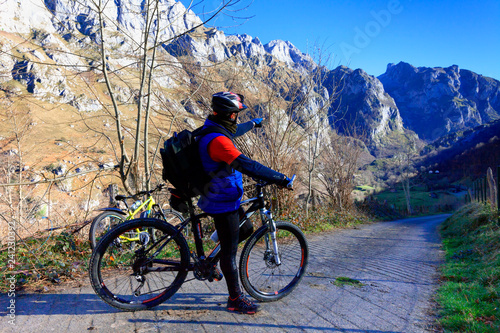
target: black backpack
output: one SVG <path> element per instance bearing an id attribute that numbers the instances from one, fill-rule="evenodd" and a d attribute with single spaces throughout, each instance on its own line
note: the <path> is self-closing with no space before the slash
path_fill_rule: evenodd
<path id="1" fill-rule="evenodd" d="M 164 148 L 160 149 L 163 167 L 162 177 L 165 181 L 169 181 L 183 196 L 190 198 L 201 194 L 206 184 L 210 181 L 210 177 L 204 170 L 199 152 L 198 143 L 200 137 L 210 133 L 219 133 L 231 138 L 229 132 L 219 127 L 211 126 L 204 128 L 201 127 L 193 131 L 185 130 L 175 134 L 164 142 Z"/>

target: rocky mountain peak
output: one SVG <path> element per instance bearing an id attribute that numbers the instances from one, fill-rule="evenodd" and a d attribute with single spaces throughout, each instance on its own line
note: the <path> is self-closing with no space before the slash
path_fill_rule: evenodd
<path id="1" fill-rule="evenodd" d="M 32 27 L 40 27 L 51 33 L 55 31 L 51 21 L 52 13 L 46 9 L 54 7 L 50 0 L 45 1 L 47 8 L 40 8 L 41 2 L 32 0 L 11 0 L 2 2 L 1 18 L 0 23 L 0 30 L 7 32 L 18 33 L 24 34 L 25 33 L 30 33 Z"/>
<path id="2" fill-rule="evenodd" d="M 32 29 L 41 30 L 51 33 L 56 31 L 67 39 L 81 34 L 94 39 L 97 31 L 98 19 L 96 9 L 96 5 L 91 2 L 84 2 L 73 0 L 44 0 L 42 5 L 42 1 L 30 0 L 10 0 L 3 4 L 2 19 L 0 23 L 0 29 L 8 32 L 21 33 L 30 33 Z M 117 25 L 132 39 L 140 40 L 145 23 L 145 18 L 142 14 L 144 6 L 143 0 L 115 0 L 106 2 L 103 13 L 106 27 L 111 31 L 116 31 Z M 202 23 L 201 19 L 190 10 L 186 10 L 183 4 L 174 0 L 159 0 L 159 9 L 167 18 L 160 29 L 162 39 L 166 40 L 178 34 L 189 30 Z"/>
<path id="3" fill-rule="evenodd" d="M 277 59 L 289 65 L 294 65 L 292 64 L 300 65 L 306 67 L 313 64 L 313 61 L 310 56 L 303 53 L 291 43 L 288 41 L 277 40 L 273 40 L 264 46 L 265 50 Z"/>
<path id="4" fill-rule="evenodd" d="M 404 135 L 404 131 L 403 122 L 396 104 L 391 96 L 385 92 L 383 85 L 376 77 L 369 75 L 361 69 L 353 70 L 344 66 L 340 66 L 329 72 L 325 81 L 324 85 L 330 89 L 329 94 L 335 94 L 334 90 L 336 90 L 337 98 L 331 109 L 331 117 L 342 132 L 348 133 L 355 131 L 366 134 L 368 146 L 375 152 L 382 146 L 386 146 L 386 138 L 400 135 Z"/>
<path id="5" fill-rule="evenodd" d="M 454 66 L 446 67 L 416 67 L 404 62 L 388 65 L 386 73 L 377 78 L 369 75 L 362 70 L 340 66 L 333 70 L 320 68 L 326 75 L 326 79 L 318 95 L 325 100 L 334 95 L 339 96 L 330 113 L 342 121 L 344 129 L 355 126 L 363 129 L 372 148 L 382 144 L 386 137 L 404 133 L 403 123 L 420 136 L 429 141 L 451 132 L 467 129 L 500 118 L 500 82 Z M 100 35 L 97 16 L 93 2 L 83 2 L 76 0 L 44 0 L 42 8 L 40 0 L 9 0 L 3 4 L 0 26 L 0 69 L 9 74 L 0 77 L 0 85 L 13 79 L 37 98 L 53 99 L 58 98 L 60 103 L 66 103 L 80 110 L 97 111 L 102 107 L 98 100 L 79 92 L 78 84 L 66 79 L 62 68 L 88 68 L 93 71 L 99 60 L 76 56 L 84 50 L 95 50 Z M 310 56 L 301 51 L 288 41 L 275 40 L 263 45 L 259 38 L 248 35 L 226 35 L 221 30 L 201 26 L 202 20 L 176 0 L 160 0 L 159 7 L 164 19 L 159 24 L 162 57 L 172 64 L 181 64 L 182 57 L 187 56 L 198 65 L 210 65 L 231 61 L 232 65 L 248 68 L 249 61 L 260 69 L 270 69 L 288 78 L 300 77 L 318 68 Z M 103 33 L 109 52 L 108 64 L 112 69 L 122 68 L 133 71 L 137 63 L 137 43 L 142 40 L 145 21 L 143 0 L 113 0 L 105 5 L 105 28 Z M 158 88 L 169 89 L 180 86 L 190 74 L 182 73 L 174 79 L 171 73 L 160 68 L 156 79 Z M 122 100 L 130 100 L 131 89 L 119 86 Z M 258 95 L 258 86 L 265 82 L 253 82 L 248 84 L 253 94 Z"/>
<path id="6" fill-rule="evenodd" d="M 500 118 L 500 108 L 498 96 L 499 92 L 499 81 L 481 76 L 466 70 L 462 70 L 456 65 L 445 67 L 415 67 L 407 63 L 401 62 L 395 65 L 389 64 L 386 72 L 379 77 L 385 89 L 394 99 L 407 126 L 426 140 L 431 141 L 449 133 L 474 127 Z"/>

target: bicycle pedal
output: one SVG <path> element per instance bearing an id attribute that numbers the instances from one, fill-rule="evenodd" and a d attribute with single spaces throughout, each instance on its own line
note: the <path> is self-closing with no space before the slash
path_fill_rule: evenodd
<path id="1" fill-rule="evenodd" d="M 222 280 L 224 276 L 223 275 L 221 271 L 216 267 L 215 267 L 211 276 L 208 280 L 209 280 L 209 282 L 217 281 L 217 282 Z"/>

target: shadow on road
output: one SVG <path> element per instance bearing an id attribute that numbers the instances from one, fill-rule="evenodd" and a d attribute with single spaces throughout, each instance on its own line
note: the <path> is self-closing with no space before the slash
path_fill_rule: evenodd
<path id="1" fill-rule="evenodd" d="M 111 306 L 104 302 L 96 294 L 69 294 L 22 294 L 17 296 L 18 310 L 17 315 L 21 316 L 52 315 L 81 315 L 96 314 L 117 313 L 122 311 Z M 227 294 L 183 293 L 179 292 L 168 301 L 150 310 L 158 311 L 165 310 L 171 310 L 198 311 L 202 309 L 211 310 L 219 310 L 217 299 L 226 300 Z"/>
<path id="2" fill-rule="evenodd" d="M 160 327 L 164 325 L 184 325 L 201 324 L 209 328 L 212 324 L 216 327 L 224 327 L 230 331 L 232 326 L 234 331 L 258 329 L 284 331 L 297 330 L 307 330 L 331 332 L 374 333 L 399 333 L 394 331 L 355 329 L 338 327 L 325 327 L 313 325 L 301 325 L 270 323 L 258 319 L 272 315 L 272 309 L 265 310 L 253 316 L 238 315 L 234 316 L 227 312 L 224 305 L 216 300 L 225 300 L 227 294 L 179 293 L 172 297 L 169 301 L 150 310 L 136 312 L 137 316 L 131 315 L 126 321 L 131 324 Z M 85 294 L 64 293 L 60 294 L 20 294 L 17 299 L 19 307 L 16 315 L 20 316 L 89 315 L 98 315 L 118 313 L 124 313 L 110 306 L 104 302 L 95 294 Z M 136 318 L 145 312 L 156 312 L 156 318 L 152 319 L 142 318 Z M 212 318 L 218 318 L 213 320 L 206 320 L 207 313 Z M 217 315 L 215 311 L 223 312 L 226 315 Z M 251 322 L 246 321 L 247 317 L 255 320 Z"/>

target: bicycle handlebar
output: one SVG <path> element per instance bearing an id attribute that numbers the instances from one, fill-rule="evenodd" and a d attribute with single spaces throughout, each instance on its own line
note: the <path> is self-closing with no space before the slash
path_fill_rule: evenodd
<path id="1" fill-rule="evenodd" d="M 165 185 L 166 184 L 159 184 L 157 187 L 149 191 L 142 191 L 136 194 L 135 196 L 146 195 L 148 195 L 157 191 L 161 191 Z"/>
<path id="2" fill-rule="evenodd" d="M 142 191 L 130 196 L 126 196 L 120 195 L 115 196 L 115 199 L 119 201 L 123 201 L 127 199 L 133 199 L 137 200 L 138 198 L 136 197 L 144 195 L 148 195 L 157 191 L 159 191 L 163 189 L 166 185 L 167 184 L 159 184 L 158 186 L 151 190 L 147 191 Z"/>
<path id="3" fill-rule="evenodd" d="M 294 174 L 290 180 L 290 181 L 286 187 L 283 188 L 293 189 L 293 184 L 296 177 L 296 174 Z M 261 181 L 256 184 L 258 186 L 265 186 L 270 185 L 272 184 L 266 181 Z"/>

